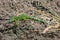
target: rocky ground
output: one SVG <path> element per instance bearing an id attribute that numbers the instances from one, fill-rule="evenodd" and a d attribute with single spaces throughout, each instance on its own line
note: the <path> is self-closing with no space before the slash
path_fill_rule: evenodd
<path id="1" fill-rule="evenodd" d="M 11 16 L 21 15 L 19 14 L 23 12 L 24 12 L 31 16 L 38 17 L 36 18 L 41 18 L 42 16 L 46 17 L 47 16 L 50 18 L 52 18 L 50 14 L 47 14 L 45 15 L 46 12 L 44 11 L 48 10 L 45 8 L 51 7 L 60 17 L 60 0 L 0 0 L 0 40 L 60 40 L 60 31 L 56 31 L 52 30 L 52 31 L 48 33 L 42 34 L 42 32 L 47 26 L 44 24 L 37 21 L 34 21 L 29 19 L 24 22 L 25 21 L 21 21 L 18 23 L 20 23 L 17 28 L 14 24 L 15 23 L 10 23 L 9 20 Z"/>

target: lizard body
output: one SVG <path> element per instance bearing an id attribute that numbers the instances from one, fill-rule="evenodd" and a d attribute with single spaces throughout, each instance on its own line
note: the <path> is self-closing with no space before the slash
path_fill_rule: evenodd
<path id="1" fill-rule="evenodd" d="M 47 24 L 46 20 L 45 20 L 41 18 L 40 19 L 35 17 L 29 16 L 26 14 L 22 14 L 18 16 L 14 16 L 10 18 L 10 22 L 14 22 L 18 23 L 18 21 L 22 21 L 28 19 L 30 19 L 41 22 L 42 23 Z"/>

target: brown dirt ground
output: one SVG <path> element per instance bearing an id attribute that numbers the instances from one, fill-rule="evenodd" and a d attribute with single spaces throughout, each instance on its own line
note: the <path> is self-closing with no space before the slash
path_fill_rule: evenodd
<path id="1" fill-rule="evenodd" d="M 57 13 L 60 17 L 60 0 L 5 0 L 0 0 L 0 40 L 60 40 L 60 31 L 55 31 L 48 33 L 44 34 L 40 33 L 46 28 L 46 25 L 43 24 L 36 21 L 29 20 L 29 19 L 25 22 L 20 22 L 20 25 L 17 27 L 15 27 L 14 23 L 9 23 L 9 21 L 10 17 L 16 15 L 16 12 L 17 14 L 18 15 L 23 12 L 27 13 L 29 15 L 33 16 L 37 16 L 38 15 L 39 17 L 40 13 L 39 15 L 37 11 L 34 10 L 40 10 L 40 9 L 39 5 L 42 6 L 41 5 L 45 7 L 45 8 L 48 7 L 52 7 L 50 8 L 54 9 L 55 13 L 56 11 Z M 37 5 L 37 1 L 40 3 L 41 4 L 38 4 Z M 35 1 L 33 4 L 32 1 Z M 41 11 L 42 11 L 42 10 L 41 9 Z M 19 12 L 17 12 L 17 11 L 18 11 Z M 20 28 L 20 29 L 19 30 L 19 28 Z M 32 32 L 32 30 L 33 30 L 33 31 Z M 40 31 L 37 31 L 38 30 Z"/>

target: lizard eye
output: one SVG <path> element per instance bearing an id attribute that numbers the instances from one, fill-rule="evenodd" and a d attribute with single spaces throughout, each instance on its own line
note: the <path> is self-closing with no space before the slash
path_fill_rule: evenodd
<path id="1" fill-rule="evenodd" d="M 22 20 L 24 20 L 23 18 Z"/>

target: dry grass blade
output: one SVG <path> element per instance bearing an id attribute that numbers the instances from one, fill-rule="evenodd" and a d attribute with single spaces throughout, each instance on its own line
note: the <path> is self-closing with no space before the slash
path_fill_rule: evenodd
<path id="1" fill-rule="evenodd" d="M 52 15 L 56 17 L 59 17 L 57 13 L 50 7 L 49 6 L 48 10 L 50 13 Z"/>
<path id="2" fill-rule="evenodd" d="M 49 29 L 53 28 L 59 30 L 60 30 L 60 29 L 58 29 L 60 25 L 59 26 L 59 22 L 57 25 L 53 26 L 49 26 L 41 33 L 46 33 Z"/>
<path id="3" fill-rule="evenodd" d="M 48 29 L 54 28 L 58 30 L 60 30 L 60 29 L 58 29 L 60 26 L 60 19 L 58 18 L 60 18 L 57 13 L 52 10 L 52 8 L 49 8 L 49 10 L 51 13 L 50 14 L 54 16 L 52 17 L 56 19 L 58 23 L 54 26 L 49 26 L 42 32 L 45 33 L 48 31 L 50 30 Z"/>

